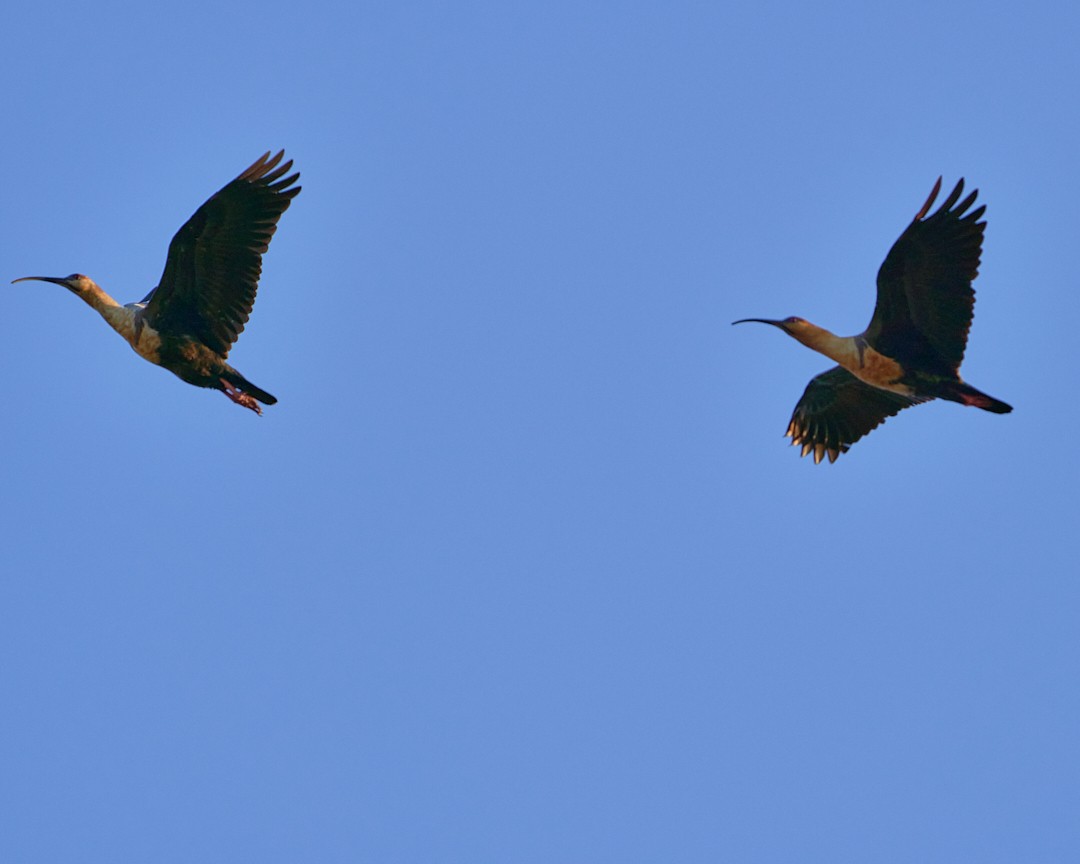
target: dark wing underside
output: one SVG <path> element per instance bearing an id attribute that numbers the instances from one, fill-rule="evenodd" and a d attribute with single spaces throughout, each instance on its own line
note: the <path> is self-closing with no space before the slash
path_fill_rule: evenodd
<path id="1" fill-rule="evenodd" d="M 966 213 L 976 200 L 977 190 L 958 203 L 965 183 L 962 178 L 935 214 L 925 218 L 938 194 L 941 183 L 940 177 L 926 202 L 913 221 L 894 244 L 880 268 L 877 279 L 877 303 L 873 317 L 865 335 L 871 347 L 901 362 L 944 374 L 955 374 L 962 361 L 973 314 L 974 292 L 971 284 L 978 272 L 985 222 L 978 221 L 985 211 L 985 205 Z"/>
<path id="2" fill-rule="evenodd" d="M 224 357 L 241 332 L 253 308 L 261 270 L 261 260 L 276 229 L 277 222 L 302 187 L 291 185 L 299 178 L 298 172 L 283 178 L 293 164 L 290 160 L 279 166 L 284 151 L 271 158 L 267 153 L 203 204 L 172 239 L 160 284 L 146 297 L 145 321 L 162 334 L 187 334 Z"/>
<path id="3" fill-rule="evenodd" d="M 832 463 L 855 442 L 901 410 L 924 400 L 910 398 L 867 385 L 841 367 L 837 366 L 817 376 L 810 381 L 792 416 L 786 435 L 792 438 L 792 444 L 801 446 L 801 456 L 812 452 L 815 463 L 819 463 L 826 454 Z"/>

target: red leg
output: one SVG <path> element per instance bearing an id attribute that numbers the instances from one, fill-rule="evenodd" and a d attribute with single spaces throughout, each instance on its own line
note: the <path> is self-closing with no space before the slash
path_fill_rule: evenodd
<path id="1" fill-rule="evenodd" d="M 237 389 L 224 379 L 220 379 L 223 386 L 223 391 L 228 398 L 235 403 L 251 410 L 261 416 L 262 412 L 261 408 L 253 397 Z"/>

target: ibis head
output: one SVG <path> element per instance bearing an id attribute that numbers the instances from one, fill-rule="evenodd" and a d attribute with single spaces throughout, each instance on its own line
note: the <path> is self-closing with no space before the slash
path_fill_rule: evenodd
<path id="1" fill-rule="evenodd" d="M 37 276 L 23 277 L 13 280 L 12 284 L 24 281 L 42 281 L 60 285 L 67 288 L 77 295 L 81 295 L 96 285 L 93 281 L 83 274 L 76 273 L 65 277 L 53 277 Z"/>
<path id="2" fill-rule="evenodd" d="M 732 325 L 742 323 L 763 323 L 776 327 L 803 344 L 816 350 L 821 350 L 821 342 L 832 335 L 817 326 L 797 316 L 791 316 L 782 320 L 752 318 L 735 321 Z"/>

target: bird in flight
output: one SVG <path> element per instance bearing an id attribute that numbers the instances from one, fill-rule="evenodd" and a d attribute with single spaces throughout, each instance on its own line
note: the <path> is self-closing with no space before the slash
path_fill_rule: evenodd
<path id="1" fill-rule="evenodd" d="M 234 402 L 261 415 L 260 403 L 274 405 L 276 398 L 250 382 L 226 362 L 231 347 L 243 330 L 252 310 L 261 272 L 261 263 L 280 218 L 302 187 L 294 185 L 300 174 L 287 176 L 293 161 L 281 163 L 283 150 L 271 157 L 269 152 L 207 200 L 172 238 L 160 283 L 142 301 L 120 305 L 90 278 L 78 273 L 65 277 L 24 277 L 13 281 L 39 280 L 64 286 L 91 306 L 146 360 L 167 369 L 189 384 L 220 390 Z"/>
<path id="2" fill-rule="evenodd" d="M 797 316 L 780 320 L 749 318 L 732 323 L 758 322 L 771 325 L 839 364 L 811 380 L 795 409 L 786 432 L 804 456 L 812 452 L 815 464 L 827 456 L 830 462 L 891 416 L 912 405 L 939 398 L 1001 414 L 1011 412 L 1011 406 L 964 383 L 959 373 L 973 316 L 974 294 L 972 283 L 978 273 L 984 229 L 985 205 L 970 210 L 977 197 L 977 189 L 961 201 L 964 185 L 962 178 L 934 215 L 927 216 L 941 188 L 940 176 L 923 206 L 892 247 L 878 272 L 876 308 L 867 330 L 854 337 L 840 337 Z"/>

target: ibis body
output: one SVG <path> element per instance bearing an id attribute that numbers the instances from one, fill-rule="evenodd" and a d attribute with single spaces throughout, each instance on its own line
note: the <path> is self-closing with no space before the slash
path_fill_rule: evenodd
<path id="1" fill-rule="evenodd" d="M 839 365 L 813 378 L 796 406 L 786 433 L 804 456 L 811 452 L 817 464 L 827 455 L 830 462 L 889 417 L 909 406 L 939 398 L 997 413 L 1009 413 L 1013 408 L 965 383 L 959 374 L 973 315 L 974 299 L 973 281 L 977 275 L 985 226 L 985 205 L 972 210 L 977 190 L 960 201 L 964 185 L 962 178 L 937 211 L 927 216 L 941 188 L 940 177 L 923 206 L 890 250 L 877 275 L 877 305 L 868 328 L 856 337 L 840 337 L 800 318 L 772 319 L 744 319 L 733 323 L 758 322 L 775 326 L 805 345 L 835 361 Z"/>
<path id="2" fill-rule="evenodd" d="M 261 270 L 261 262 L 281 216 L 302 187 L 294 185 L 300 174 L 287 175 L 293 162 L 281 163 L 283 150 L 272 157 L 268 152 L 204 203 L 173 237 L 160 283 L 142 301 L 121 305 L 88 277 L 79 273 L 64 277 L 24 277 L 14 282 L 37 280 L 63 285 L 96 310 L 145 360 L 168 369 L 187 383 L 222 391 L 234 402 L 261 415 L 260 403 L 272 406 L 277 399 L 245 378 L 226 361 L 231 347 L 243 330 L 253 308 Z"/>

